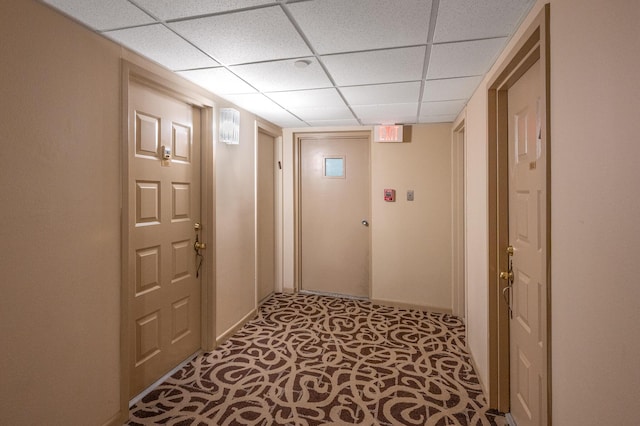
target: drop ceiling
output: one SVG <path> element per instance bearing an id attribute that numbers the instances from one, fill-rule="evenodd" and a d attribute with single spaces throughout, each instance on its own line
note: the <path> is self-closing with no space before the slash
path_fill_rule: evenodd
<path id="1" fill-rule="evenodd" d="M 453 121 L 533 4 L 534 0 L 152 0 L 41 0 L 97 32 L 160 64 L 218 95 L 282 127 L 361 125 L 400 123 L 409 124 Z"/>

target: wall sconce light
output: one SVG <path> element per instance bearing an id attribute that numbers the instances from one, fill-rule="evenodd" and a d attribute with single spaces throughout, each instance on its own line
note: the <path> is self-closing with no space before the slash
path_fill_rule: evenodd
<path id="1" fill-rule="evenodd" d="M 220 141 L 229 144 L 239 144 L 240 112 L 231 108 L 224 108 L 220 110 Z"/>

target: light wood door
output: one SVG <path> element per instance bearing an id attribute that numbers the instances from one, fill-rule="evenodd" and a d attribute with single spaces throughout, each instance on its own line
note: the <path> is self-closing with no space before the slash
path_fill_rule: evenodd
<path id="1" fill-rule="evenodd" d="M 311 291 L 369 297 L 370 256 L 369 249 L 369 214 L 370 208 L 369 137 L 336 136 L 300 138 L 300 197 L 301 289 Z"/>
<path id="2" fill-rule="evenodd" d="M 132 82 L 129 88 L 129 181 L 128 185 L 129 233 L 128 262 L 129 280 L 130 392 L 132 398 L 200 348 L 201 340 L 201 288 L 196 269 L 198 260 L 194 248 L 196 233 L 194 226 L 200 217 L 200 115 L 198 109 L 148 87 Z M 163 159 L 164 149 L 171 149 L 170 159 Z"/>
<path id="3" fill-rule="evenodd" d="M 511 413 L 518 426 L 547 424 L 547 381 L 546 270 L 546 153 L 541 137 L 541 115 L 540 94 L 543 86 L 539 60 L 508 90 L 509 136 L 509 241 L 514 250 L 511 258 L 513 279 L 509 297 L 512 314 L 510 322 L 510 389 Z"/>
<path id="4" fill-rule="evenodd" d="M 258 135 L 257 208 L 257 242 L 258 246 L 257 267 L 257 281 L 258 301 L 262 301 L 274 292 L 275 286 L 275 138 L 261 131 Z"/>

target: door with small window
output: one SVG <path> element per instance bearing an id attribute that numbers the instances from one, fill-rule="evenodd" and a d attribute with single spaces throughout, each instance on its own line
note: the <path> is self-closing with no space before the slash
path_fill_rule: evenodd
<path id="1" fill-rule="evenodd" d="M 362 297 L 369 297 L 370 266 L 370 174 L 369 170 L 370 141 L 367 135 L 352 135 L 344 134 L 306 135 L 298 138 L 300 158 L 299 206 L 300 232 L 300 286 L 302 290 Z"/>

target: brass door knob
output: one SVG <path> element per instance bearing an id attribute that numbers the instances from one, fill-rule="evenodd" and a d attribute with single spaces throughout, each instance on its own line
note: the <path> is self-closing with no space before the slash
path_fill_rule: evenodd
<path id="1" fill-rule="evenodd" d="M 499 273 L 501 274 L 499 275 L 500 279 L 508 280 L 512 280 L 514 277 L 514 276 L 513 272 L 510 271 L 506 272 L 504 271 Z"/>

